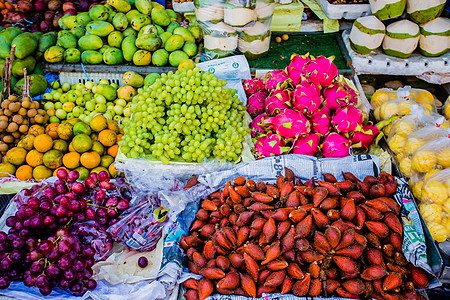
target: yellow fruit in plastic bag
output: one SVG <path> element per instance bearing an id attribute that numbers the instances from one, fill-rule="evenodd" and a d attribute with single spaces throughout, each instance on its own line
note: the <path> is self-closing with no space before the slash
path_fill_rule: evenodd
<path id="1" fill-rule="evenodd" d="M 412 192 L 415 197 L 420 200 L 422 199 L 422 187 L 423 183 L 424 182 L 420 181 L 416 183 L 412 186 Z"/>
<path id="2" fill-rule="evenodd" d="M 378 107 L 382 105 L 385 102 L 390 100 L 394 98 L 395 92 L 393 91 L 389 91 L 384 89 L 380 89 L 376 91 L 375 92 L 371 98 L 371 103 L 374 107 Z"/>
<path id="3" fill-rule="evenodd" d="M 446 184 L 448 195 L 450 195 L 450 176 L 446 181 L 445 186 Z"/>
<path id="4" fill-rule="evenodd" d="M 422 104 L 422 106 L 423 106 L 429 110 L 432 111 L 433 110 L 433 106 L 429 104 Z"/>
<path id="5" fill-rule="evenodd" d="M 450 104 L 449 104 L 445 106 L 444 110 L 444 114 L 447 119 L 450 119 Z"/>
<path id="6" fill-rule="evenodd" d="M 450 148 L 446 148 L 448 149 L 443 149 L 438 155 L 438 163 L 444 168 L 450 168 Z"/>
<path id="7" fill-rule="evenodd" d="M 392 151 L 396 154 L 402 153 L 403 152 L 406 139 L 406 138 L 400 135 L 394 135 L 389 141 L 389 145 Z"/>
<path id="8" fill-rule="evenodd" d="M 431 222 L 426 222 L 428 228 L 434 240 L 438 242 L 444 242 L 447 238 L 449 234 L 448 230 L 442 225 L 437 223 Z"/>
<path id="9" fill-rule="evenodd" d="M 426 173 L 423 179 L 423 181 L 424 181 L 434 174 L 442 170 L 438 169 L 433 169 Z"/>
<path id="10" fill-rule="evenodd" d="M 446 186 L 442 183 L 438 181 L 434 180 L 430 180 L 423 186 L 422 191 L 422 200 L 425 201 L 429 201 L 440 205 L 446 201 L 448 197 L 448 195 Z"/>
<path id="11" fill-rule="evenodd" d="M 425 90 L 416 90 L 412 89 L 410 93 L 410 99 L 411 99 L 416 102 L 423 105 L 430 105 L 430 106 L 434 104 L 434 98 L 432 94 L 429 91 Z"/>
<path id="12" fill-rule="evenodd" d="M 432 203 L 427 202 L 429 203 L 423 203 L 419 205 L 419 210 L 422 216 L 426 222 L 430 222 L 441 223 L 443 219 L 443 213 L 442 209 L 439 205 Z"/>
<path id="13" fill-rule="evenodd" d="M 401 115 L 409 115 L 411 112 L 411 102 L 409 101 L 403 101 L 398 104 L 398 113 Z"/>
<path id="14" fill-rule="evenodd" d="M 444 122 L 441 126 L 441 128 L 447 129 L 450 128 L 450 123 L 448 122 Z"/>
<path id="15" fill-rule="evenodd" d="M 404 152 L 402 152 L 398 154 L 395 156 L 395 158 L 398 162 L 399 161 L 403 158 L 404 154 Z"/>
<path id="16" fill-rule="evenodd" d="M 377 121 L 380 121 L 381 119 L 380 111 L 380 107 L 376 107 L 374 110 L 374 116 Z"/>
<path id="17" fill-rule="evenodd" d="M 401 120 L 403 119 L 399 120 L 392 125 L 392 129 L 394 134 L 403 136 L 404 137 L 413 132 L 414 132 L 415 124 L 412 123 L 407 120 Z"/>
<path id="18" fill-rule="evenodd" d="M 443 203 L 442 207 L 445 212 L 450 214 L 450 198 L 449 198 Z M 450 228 L 449 229 L 450 231 Z"/>
<path id="19" fill-rule="evenodd" d="M 390 118 L 392 116 L 399 114 L 399 108 L 397 102 L 387 102 L 383 104 L 380 109 L 380 114 L 381 120 L 385 120 Z"/>
<path id="20" fill-rule="evenodd" d="M 392 123 L 390 123 L 390 124 L 383 128 L 382 130 L 385 136 L 388 136 L 390 131 L 392 127 Z"/>
<path id="21" fill-rule="evenodd" d="M 403 157 L 401 161 L 399 162 L 399 166 L 400 170 L 404 176 L 408 177 L 409 179 L 411 172 L 411 160 L 407 157 Z"/>
<path id="22" fill-rule="evenodd" d="M 410 138 L 407 138 L 405 144 L 405 152 L 409 155 L 413 153 L 414 153 L 414 151 L 425 143 L 424 140 L 423 140 L 419 138 L 414 137 Z"/>
<path id="23" fill-rule="evenodd" d="M 433 151 L 429 150 L 425 150 L 421 151 L 418 151 L 415 153 L 413 158 L 411 167 L 416 171 L 422 173 L 427 172 L 433 169 L 437 162 L 437 157 L 435 153 Z"/>

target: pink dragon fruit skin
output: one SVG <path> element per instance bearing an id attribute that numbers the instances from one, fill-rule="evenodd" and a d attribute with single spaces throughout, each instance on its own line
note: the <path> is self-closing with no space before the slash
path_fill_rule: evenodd
<path id="1" fill-rule="evenodd" d="M 311 60 L 309 56 L 309 53 L 303 55 L 294 54 L 291 56 L 291 60 L 290 64 L 286 67 L 286 71 L 289 77 L 292 81 L 292 84 L 295 85 L 299 84 L 301 80 L 301 77 L 305 75 L 304 70 L 305 67 Z"/>
<path id="2" fill-rule="evenodd" d="M 290 96 L 290 91 L 289 91 L 285 89 L 277 89 L 269 96 L 271 97 L 266 98 L 265 105 L 265 112 L 270 116 L 272 116 L 279 113 L 281 110 L 289 108 Z"/>
<path id="3" fill-rule="evenodd" d="M 252 78 L 254 79 L 246 80 L 245 80 L 243 85 L 245 93 L 246 93 L 247 97 L 248 97 L 256 93 L 264 90 L 264 83 L 261 79 L 257 78 Z"/>
<path id="4" fill-rule="evenodd" d="M 287 139 L 292 138 L 299 137 L 306 134 L 310 132 L 310 122 L 301 112 L 290 109 L 285 109 L 275 116 L 264 120 L 262 124 L 276 131 L 276 133 Z"/>
<path id="5" fill-rule="evenodd" d="M 346 84 L 344 83 L 343 85 L 348 89 L 350 96 L 349 103 L 352 104 L 356 104 L 358 101 L 358 95 L 355 90 Z"/>
<path id="6" fill-rule="evenodd" d="M 282 70 L 274 70 L 267 73 L 264 79 L 265 89 L 270 92 L 278 88 L 285 82 L 289 79 L 286 73 Z"/>
<path id="7" fill-rule="evenodd" d="M 268 95 L 264 92 L 260 91 L 251 95 L 248 99 L 248 105 L 247 110 L 248 112 L 253 118 L 260 114 L 264 112 L 265 105 L 265 101 Z"/>
<path id="8" fill-rule="evenodd" d="M 351 93 L 351 90 L 355 96 L 356 94 L 348 85 L 336 82 L 334 84 L 328 87 L 323 90 L 324 102 L 325 106 L 332 110 L 336 110 L 340 107 L 343 107 L 351 103 L 354 103 L 354 97 Z"/>
<path id="9" fill-rule="evenodd" d="M 332 132 L 325 139 L 322 144 L 322 148 L 323 156 L 327 158 L 332 157 L 345 157 L 349 155 L 350 146 L 350 142 L 344 137 L 338 133 Z"/>
<path id="10" fill-rule="evenodd" d="M 330 111 L 325 105 L 311 116 L 310 120 L 312 127 L 312 131 L 319 134 L 321 136 L 326 136 L 331 130 L 330 115 Z"/>
<path id="11" fill-rule="evenodd" d="M 338 108 L 335 113 L 333 117 L 331 122 L 333 126 L 337 132 L 345 134 L 359 130 L 363 121 L 363 116 L 361 112 L 352 105 L 347 106 L 342 108 Z"/>
<path id="12" fill-rule="evenodd" d="M 311 83 L 304 79 L 296 87 L 292 93 L 292 104 L 295 109 L 303 111 L 306 115 L 310 116 L 318 110 L 323 100 L 321 96 L 320 90 L 318 86 L 313 83 Z"/>
<path id="13" fill-rule="evenodd" d="M 264 113 L 265 114 L 261 114 L 255 117 L 249 126 L 251 130 L 251 136 L 254 138 L 261 134 L 264 134 L 265 132 L 264 128 L 260 125 L 261 121 L 268 116 Z"/>
<path id="14" fill-rule="evenodd" d="M 289 151 L 289 147 L 285 147 L 285 142 L 282 137 L 276 134 L 270 132 L 266 135 L 262 136 L 256 141 L 254 151 L 257 158 L 260 158 L 285 154 Z"/>
<path id="15" fill-rule="evenodd" d="M 293 148 L 293 153 L 295 154 L 299 154 L 312 156 L 318 152 L 319 150 L 320 135 L 315 133 L 314 133 L 307 135 L 308 136 L 298 138 L 294 143 Z"/>
<path id="16" fill-rule="evenodd" d="M 330 86 L 338 74 L 338 70 L 336 66 L 332 61 L 334 60 L 334 56 L 327 58 L 323 56 L 320 56 L 315 59 L 312 59 L 305 67 L 304 71 L 307 75 L 310 81 L 322 87 Z"/>
<path id="17" fill-rule="evenodd" d="M 375 125 L 371 124 L 364 124 L 361 126 L 361 130 L 353 133 L 350 139 L 353 148 L 360 148 L 367 149 L 380 132 L 379 128 Z"/>

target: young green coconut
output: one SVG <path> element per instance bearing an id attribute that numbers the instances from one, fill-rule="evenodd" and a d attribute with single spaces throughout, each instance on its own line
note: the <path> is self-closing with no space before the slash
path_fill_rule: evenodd
<path id="1" fill-rule="evenodd" d="M 361 54 L 367 54 L 376 49 L 381 45 L 385 36 L 385 25 L 375 16 L 371 15 L 356 19 L 351 30 L 350 35 L 350 44 L 353 50 Z"/>
<path id="2" fill-rule="evenodd" d="M 406 4 L 406 0 L 369 0 L 370 3 L 372 14 L 379 18 L 382 21 L 400 16 L 402 15 L 405 9 Z"/>
<path id="3" fill-rule="evenodd" d="M 410 21 L 406 20 L 401 20 L 396 22 L 389 25 L 386 29 L 386 35 L 383 41 L 382 45 L 384 52 L 388 55 L 402 58 L 406 58 L 410 56 L 416 48 L 418 44 L 419 40 L 420 30 L 418 25 Z"/>
<path id="4" fill-rule="evenodd" d="M 446 18 L 436 18 L 436 19 L 420 25 L 420 32 L 421 34 L 419 40 L 419 51 L 425 56 L 431 56 L 429 57 L 439 56 L 445 54 L 450 48 L 450 20 Z"/>
<path id="5" fill-rule="evenodd" d="M 413 21 L 417 23 L 423 23 L 428 22 L 438 17 L 442 12 L 445 6 L 446 0 L 407 0 L 406 10 L 408 14 Z"/>

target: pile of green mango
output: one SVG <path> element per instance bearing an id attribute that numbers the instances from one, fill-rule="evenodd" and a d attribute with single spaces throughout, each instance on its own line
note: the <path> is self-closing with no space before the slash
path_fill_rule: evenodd
<path id="1" fill-rule="evenodd" d="M 185 28 L 178 23 L 180 16 L 170 9 L 166 9 L 160 4 L 147 0 L 108 0 L 106 4 L 93 6 L 88 12 L 80 13 L 76 16 L 66 15 L 59 20 L 59 24 L 62 29 L 58 34 L 57 44 L 49 48 L 45 51 L 44 57 L 47 62 L 55 63 L 64 61 L 68 63 L 101 64 L 116 65 L 131 63 L 140 66 L 152 65 L 157 66 L 164 66 L 169 65 L 176 67 L 183 61 L 197 54 L 199 44 L 203 38 L 201 27 L 196 25 Z"/>
<path id="2" fill-rule="evenodd" d="M 56 32 L 51 32 L 44 34 L 40 32 L 28 33 L 30 32 L 23 32 L 19 27 L 9 27 L 8 29 L 0 28 L 0 68 L 2 68 L 5 62 L 5 58 L 10 57 L 11 47 L 15 44 L 15 57 L 12 69 L 12 85 L 13 89 L 17 85 L 18 87 L 23 86 L 24 67 L 27 69 L 27 74 L 30 75 L 34 74 L 34 81 L 31 81 L 30 93 L 34 96 L 42 94 L 47 89 L 47 82 L 40 67 L 39 61 L 42 60 L 45 51 L 50 47 L 56 44 L 57 40 L 57 36 Z M 18 88 L 14 90 L 20 90 Z"/>

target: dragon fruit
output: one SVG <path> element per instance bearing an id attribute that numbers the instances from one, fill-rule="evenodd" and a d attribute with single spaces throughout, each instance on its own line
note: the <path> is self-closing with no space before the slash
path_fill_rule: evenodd
<path id="1" fill-rule="evenodd" d="M 315 133 L 312 133 L 304 137 L 297 138 L 293 145 L 293 153 L 296 154 L 308 155 L 312 156 L 318 152 L 319 150 L 320 135 Z"/>
<path id="2" fill-rule="evenodd" d="M 321 136 L 325 136 L 329 133 L 331 129 L 330 120 L 330 110 L 325 106 L 313 114 L 310 120 L 312 127 L 312 131 L 319 134 Z"/>
<path id="3" fill-rule="evenodd" d="M 322 144 L 322 150 L 324 157 L 344 157 L 349 155 L 350 146 L 350 142 L 344 137 L 338 133 L 332 132 L 325 139 Z"/>
<path id="4" fill-rule="evenodd" d="M 337 109 L 335 114 L 332 119 L 332 124 L 335 129 L 338 133 L 346 134 L 355 131 L 359 131 L 360 128 L 363 121 L 363 116 L 361 112 L 352 105 L 345 106 L 347 107 Z"/>
<path id="5" fill-rule="evenodd" d="M 328 87 L 323 90 L 324 102 L 325 106 L 332 110 L 336 110 L 340 107 L 343 107 L 347 105 L 356 103 L 356 93 L 347 84 L 343 84 L 339 82 L 335 82 L 334 84 Z"/>
<path id="6" fill-rule="evenodd" d="M 311 82 L 321 86 L 321 87 L 325 87 L 330 86 L 338 74 L 338 70 L 336 66 L 332 61 L 334 60 L 334 56 L 327 58 L 323 56 L 320 56 L 315 59 L 312 59 L 305 67 L 304 71 Z"/>
<path id="7" fill-rule="evenodd" d="M 248 99 L 248 106 L 247 110 L 248 112 L 253 118 L 260 114 L 264 112 L 265 102 L 266 97 L 267 99 L 267 94 L 264 92 L 260 91 L 251 95 Z"/>
<path id="8" fill-rule="evenodd" d="M 380 132 L 379 128 L 375 125 L 371 124 L 365 124 L 361 126 L 361 130 L 353 133 L 350 139 L 353 148 L 360 148 L 367 149 Z"/>
<path id="9" fill-rule="evenodd" d="M 285 109 L 275 116 L 270 118 L 266 119 L 262 122 L 263 126 L 268 126 L 268 128 L 276 130 L 276 133 L 287 139 L 292 138 L 299 137 L 306 134 L 310 132 L 310 122 L 301 112 L 290 109 Z"/>
<path id="10" fill-rule="evenodd" d="M 276 134 L 270 132 L 266 135 L 262 136 L 256 141 L 254 151 L 255 151 L 256 157 L 260 158 L 264 157 L 275 156 L 285 154 L 289 151 L 289 147 L 285 147 L 285 141 L 282 140 L 282 137 Z"/>
<path id="11" fill-rule="evenodd" d="M 267 116 L 265 113 L 257 116 L 256 116 L 250 124 L 249 126 L 251 130 L 251 136 L 254 138 L 261 134 L 262 134 L 265 132 L 264 128 L 260 125 L 261 121 Z"/>
<path id="12" fill-rule="evenodd" d="M 289 79 L 286 73 L 282 70 L 274 70 L 267 73 L 264 79 L 265 88 L 268 92 L 274 90 L 278 88 L 285 82 Z"/>
<path id="13" fill-rule="evenodd" d="M 286 71 L 292 81 L 292 84 L 295 85 L 299 84 L 303 75 L 305 75 L 303 70 L 304 70 L 306 64 L 308 64 L 311 59 L 309 57 L 309 53 L 308 53 L 304 55 L 292 54 L 290 64 L 286 67 Z"/>
<path id="14" fill-rule="evenodd" d="M 265 112 L 270 116 L 272 116 L 279 113 L 281 110 L 289 108 L 290 96 L 290 91 L 289 91 L 285 89 L 277 89 L 269 96 L 271 97 L 266 98 L 265 105 Z"/>
<path id="15" fill-rule="evenodd" d="M 261 79 L 255 78 L 249 80 L 245 80 L 243 85 L 245 93 L 246 93 L 247 97 L 248 97 L 256 93 L 264 90 L 264 83 Z"/>
<path id="16" fill-rule="evenodd" d="M 308 82 L 307 80 L 303 79 L 296 87 L 292 93 L 292 104 L 295 109 L 303 111 L 306 115 L 311 116 L 314 112 L 318 110 L 321 104 L 323 99 L 322 99 L 319 87 L 313 83 Z"/>

